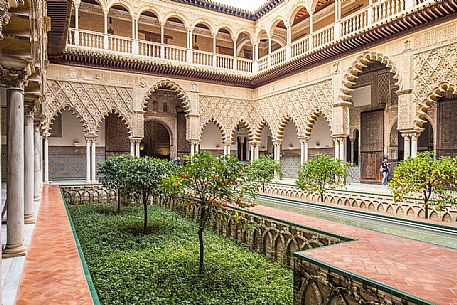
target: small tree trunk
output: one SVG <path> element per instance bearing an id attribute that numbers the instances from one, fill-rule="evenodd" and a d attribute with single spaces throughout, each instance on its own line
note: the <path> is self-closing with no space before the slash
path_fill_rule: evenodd
<path id="1" fill-rule="evenodd" d="M 262 183 L 262 191 L 264 194 L 265 190 L 265 183 Z"/>
<path id="2" fill-rule="evenodd" d="M 320 193 L 320 199 L 321 203 L 324 203 L 324 193 Z"/>
<path id="3" fill-rule="evenodd" d="M 203 274 L 202 273 L 204 269 L 204 251 L 203 232 L 203 225 L 204 224 L 200 223 L 198 231 L 199 243 L 200 252 L 199 263 L 199 274 Z"/>
<path id="4" fill-rule="evenodd" d="M 429 217 L 429 212 L 428 201 L 429 199 L 428 194 L 428 190 L 425 190 L 424 193 L 424 200 L 425 214 L 425 218 L 428 219 Z"/>
<path id="5" fill-rule="evenodd" d="M 120 211 L 121 205 L 121 193 L 120 189 L 118 189 L 117 196 L 117 213 L 121 212 Z"/>
<path id="6" fill-rule="evenodd" d="M 148 197 L 146 192 L 143 192 L 143 197 L 142 195 L 144 210 L 144 221 L 143 234 L 146 234 L 147 230 L 148 215 L 147 206 Z"/>

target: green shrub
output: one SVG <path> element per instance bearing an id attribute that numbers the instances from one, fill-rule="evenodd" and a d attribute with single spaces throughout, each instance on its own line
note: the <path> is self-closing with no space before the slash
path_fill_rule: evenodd
<path id="1" fill-rule="evenodd" d="M 433 194 L 435 200 L 435 204 L 441 205 L 445 202 L 455 202 L 456 198 L 453 196 L 457 185 L 457 158 L 444 157 L 440 159 L 436 160 L 433 152 L 421 152 L 414 158 L 409 158 L 400 162 L 395 168 L 393 178 L 389 183 L 389 186 L 392 190 L 395 201 L 402 201 L 405 196 L 410 195 L 420 197 L 425 208 L 425 218 L 429 218 L 429 211 L 430 200 Z"/>
<path id="2" fill-rule="evenodd" d="M 275 176 L 282 177 L 282 168 L 280 162 L 272 159 L 266 156 L 260 156 L 259 159 L 255 160 L 249 165 L 247 169 L 247 174 L 250 180 L 258 181 L 261 185 L 264 192 L 265 190 L 265 185 L 273 180 Z"/>
<path id="3" fill-rule="evenodd" d="M 161 193 L 162 181 L 163 177 L 172 172 L 175 167 L 172 162 L 160 159 L 146 157 L 144 158 L 136 158 L 126 161 L 124 167 L 125 168 L 124 183 L 125 187 L 137 198 L 141 198 L 144 210 L 144 214 L 143 233 L 146 234 L 147 230 L 148 215 L 147 211 L 149 200 L 152 195 L 157 195 Z"/>
<path id="4" fill-rule="evenodd" d="M 207 249 L 205 273 L 197 274 L 199 253 L 197 236 L 194 232 L 198 229 L 197 223 L 154 205 L 149 209 L 150 233 L 146 235 L 141 234 L 142 211 L 141 207 L 126 206 L 119 215 L 112 207 L 100 205 L 80 205 L 69 207 L 83 251 L 101 303 L 110 305 L 123 304 L 135 305 L 144 304 L 177 305 L 185 304 L 206 305 L 231 305 L 235 304 L 252 305 L 291 305 L 293 298 L 293 282 L 291 270 L 252 251 L 211 231 L 205 233 L 206 245 Z"/>
<path id="5" fill-rule="evenodd" d="M 303 190 L 310 193 L 319 193 L 321 202 L 325 199 L 323 198 L 326 188 L 333 189 L 342 182 L 340 181 L 348 176 L 347 170 L 348 164 L 343 161 L 335 159 L 326 155 L 317 155 L 315 158 L 303 164 L 299 172 L 298 178 L 296 181 L 296 185 Z"/>
<path id="6" fill-rule="evenodd" d="M 125 182 L 126 174 L 126 163 L 134 158 L 129 155 L 124 155 L 107 159 L 99 164 L 98 166 L 99 182 L 105 187 L 112 190 L 116 190 L 117 196 L 118 212 L 120 211 L 121 205 L 121 199 L 123 192 L 124 194 L 128 193 L 128 189 Z"/>

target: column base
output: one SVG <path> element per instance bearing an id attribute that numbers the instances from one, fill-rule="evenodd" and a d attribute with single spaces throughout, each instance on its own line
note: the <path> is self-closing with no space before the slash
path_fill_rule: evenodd
<path id="1" fill-rule="evenodd" d="M 24 224 L 34 224 L 36 222 L 35 215 L 33 214 L 29 215 L 25 215 L 24 218 Z"/>
<path id="2" fill-rule="evenodd" d="M 2 256 L 3 259 L 17 257 L 21 256 L 25 256 L 26 252 L 25 247 L 24 248 L 23 244 L 15 245 L 8 245 L 8 243 L 3 251 Z"/>

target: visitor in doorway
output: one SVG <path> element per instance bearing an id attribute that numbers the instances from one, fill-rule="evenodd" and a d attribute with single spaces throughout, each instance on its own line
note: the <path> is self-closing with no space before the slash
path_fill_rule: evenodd
<path id="1" fill-rule="evenodd" d="M 382 162 L 380 169 L 382 176 L 382 185 L 387 185 L 389 173 L 390 167 L 390 163 L 389 165 L 388 160 L 385 156 Z"/>
<path id="2" fill-rule="evenodd" d="M 173 161 L 173 162 L 176 166 L 180 166 L 181 165 L 181 161 L 179 157 L 176 157 Z"/>

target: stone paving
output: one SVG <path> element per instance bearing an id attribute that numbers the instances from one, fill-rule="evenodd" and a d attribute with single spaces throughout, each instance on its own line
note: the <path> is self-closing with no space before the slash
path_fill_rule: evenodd
<path id="1" fill-rule="evenodd" d="M 375 232 L 302 215 L 257 205 L 252 211 L 355 239 L 356 241 L 328 247 L 305 251 L 306 256 L 336 267 L 373 280 L 399 290 L 437 304 L 457 305 L 457 277 L 454 272 L 457 268 L 457 250 Z M 25 271 L 17 297 L 17 304 L 93 304 L 61 196 L 59 186 L 47 186 L 43 187 L 43 196 L 35 232 L 26 261 Z"/>
<path id="2" fill-rule="evenodd" d="M 351 238 L 357 241 L 305 251 L 304 255 L 327 264 L 373 280 L 396 289 L 437 304 L 457 305 L 457 250 L 380 233 L 324 220 L 262 206 L 255 206 L 252 211 L 291 222 L 318 229 Z"/>
<path id="3" fill-rule="evenodd" d="M 27 255 L 23 277 L 17 296 L 17 305 L 24 305 L 57 304 L 61 305 L 68 304 L 88 305 L 93 303 L 73 236 L 71 228 L 61 196 L 59 186 L 44 185 L 41 205 L 32 241 Z"/>

